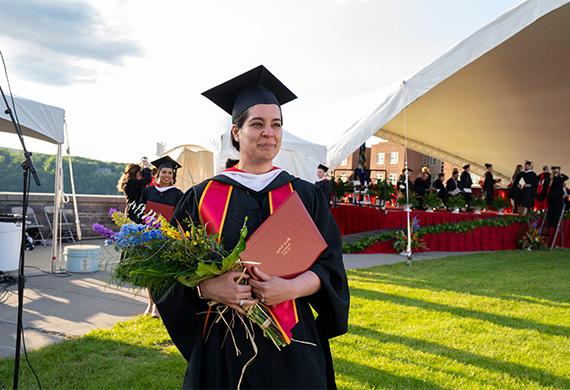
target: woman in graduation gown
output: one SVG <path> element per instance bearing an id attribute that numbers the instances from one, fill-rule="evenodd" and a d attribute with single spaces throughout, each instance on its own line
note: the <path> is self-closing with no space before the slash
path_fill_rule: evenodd
<path id="1" fill-rule="evenodd" d="M 145 211 L 147 212 L 154 208 L 158 212 L 164 215 L 168 220 L 172 217 L 174 209 L 183 195 L 182 191 L 175 187 L 176 179 L 176 170 L 181 167 L 176 161 L 166 156 L 152 162 L 157 169 L 156 177 L 156 185 L 146 187 L 142 192 L 139 203 L 145 205 Z M 144 314 L 149 314 L 153 317 L 159 317 L 159 313 L 149 290 L 148 295 L 148 303 L 146 308 Z"/>
<path id="2" fill-rule="evenodd" d="M 211 100 L 232 116 L 231 140 L 240 153 L 240 162 L 235 166 L 189 190 L 176 208 L 173 222 L 182 221 L 189 215 L 195 224 L 200 222 L 203 195 L 208 186 L 231 187 L 225 220 L 221 233 L 221 243 L 229 251 L 237 244 L 240 230 L 247 216 L 248 234 L 252 234 L 271 214 L 270 193 L 285 187 L 297 192 L 328 246 L 309 270 L 293 279 L 284 279 L 267 275 L 255 268 L 247 286 L 235 284 L 238 273 L 229 273 L 201 282 L 197 289 L 186 288 L 179 285 L 158 304 L 162 319 L 173 341 L 188 362 L 183 388 L 236 388 L 241 379 L 241 388 L 336 388 L 329 339 L 347 332 L 349 296 L 346 274 L 342 260 L 341 240 L 338 228 L 319 189 L 313 185 L 273 166 L 272 161 L 280 149 L 282 130 L 281 105 L 297 97 L 262 65 L 204 93 Z M 291 343 L 280 351 L 262 333 L 259 327 L 254 327 L 257 356 L 242 374 L 242 369 L 255 353 L 240 321 L 236 320 L 230 336 L 222 321 L 216 323 L 208 322 L 203 313 L 208 311 L 208 301 L 220 302 L 242 314 L 247 306 L 257 301 L 271 306 L 292 300 L 300 320 L 292 329 Z M 241 353 L 236 357 L 236 347 Z"/>

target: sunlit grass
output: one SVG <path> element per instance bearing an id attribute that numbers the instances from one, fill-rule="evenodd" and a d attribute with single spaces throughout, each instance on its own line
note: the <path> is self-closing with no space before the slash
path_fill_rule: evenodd
<path id="1" fill-rule="evenodd" d="M 349 334 L 332 340 L 338 387 L 350 389 L 379 388 L 450 388 L 495 388 L 499 389 L 570 388 L 570 251 L 552 252 L 500 252 L 419 262 L 411 266 L 399 264 L 349 272 L 351 291 L 351 313 Z M 159 320 L 139 317 L 108 330 L 94 331 L 85 336 L 33 352 L 30 356 L 45 389 L 155 389 L 180 388 L 186 364 L 172 345 Z M 12 360 L 2 360 L 0 364 L 0 381 L 8 387 L 11 382 Z M 35 388 L 33 377 L 23 361 L 22 388 Z"/>

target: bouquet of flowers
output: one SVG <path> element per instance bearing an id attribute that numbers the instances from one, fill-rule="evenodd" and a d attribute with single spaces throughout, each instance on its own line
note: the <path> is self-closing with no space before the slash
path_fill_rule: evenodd
<path id="1" fill-rule="evenodd" d="M 530 251 L 535 250 L 546 249 L 547 245 L 543 236 L 541 236 L 538 227 L 540 220 L 540 216 L 533 216 L 529 222 L 527 229 L 523 234 L 522 238 L 518 241 L 521 246 L 521 249 Z"/>
<path id="2" fill-rule="evenodd" d="M 154 296 L 161 297 L 168 293 L 177 282 L 189 287 L 195 287 L 202 281 L 230 271 L 237 271 L 245 273 L 245 268 L 240 259 L 240 253 L 244 250 L 247 231 L 245 221 L 240 233 L 240 238 L 234 249 L 230 252 L 226 251 L 218 241 L 218 234 L 208 234 L 205 227 L 188 222 L 190 229 L 186 231 L 180 226 L 174 227 L 162 216 L 148 215 L 144 217 L 142 224 L 133 223 L 126 215 L 111 208 L 110 214 L 114 222 L 120 229 L 116 232 L 99 224 L 92 225 L 94 230 L 108 239 L 107 244 L 114 245 L 115 249 L 122 252 L 120 261 L 114 272 L 114 278 L 120 282 L 126 282 L 141 288 L 148 288 Z M 265 336 L 271 340 L 279 350 L 288 344 L 267 307 L 260 302 L 250 307 L 245 308 L 248 321 L 261 327 Z M 225 305 L 210 301 L 209 305 L 216 308 L 218 316 L 223 316 L 229 310 L 238 315 L 240 315 Z"/>
<path id="3" fill-rule="evenodd" d="M 423 250 L 427 249 L 426 245 L 418 231 L 420 228 L 419 220 L 418 217 L 414 217 L 412 221 L 411 228 L 411 249 L 416 250 L 420 249 Z M 397 253 L 401 253 L 406 251 L 408 243 L 408 237 L 407 233 L 403 230 L 398 230 L 395 234 L 393 242 L 393 247 Z"/>

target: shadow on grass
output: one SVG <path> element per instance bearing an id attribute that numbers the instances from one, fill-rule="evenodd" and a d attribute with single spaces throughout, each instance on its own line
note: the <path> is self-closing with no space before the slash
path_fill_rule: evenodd
<path id="1" fill-rule="evenodd" d="M 366 388 L 376 388 L 380 386 L 384 387 L 393 388 L 408 389 L 412 388 L 417 389 L 444 389 L 432 383 L 424 381 L 411 377 L 396 375 L 389 372 L 372 367 L 353 362 L 342 358 L 334 358 L 335 373 L 351 378 Z"/>
<path id="2" fill-rule="evenodd" d="M 570 379 L 558 376 L 543 370 L 509 362 L 499 360 L 483 356 L 466 351 L 442 345 L 437 343 L 405 336 L 396 335 L 382 332 L 368 328 L 353 325 L 349 325 L 349 332 L 358 335 L 376 340 L 385 343 L 398 343 L 419 351 L 438 355 L 464 364 L 476 366 L 485 369 L 500 372 L 522 379 L 532 381 L 543 386 L 554 386 L 560 388 L 570 388 Z"/>
<path id="3" fill-rule="evenodd" d="M 425 288 L 473 294 L 553 307 L 570 308 L 570 296 L 567 292 L 570 288 L 570 251 L 561 251 L 533 253 L 506 252 L 490 255 L 472 255 L 461 258 L 441 259 L 416 263 L 414 267 L 388 266 L 381 269 L 353 270 L 349 271 L 349 278 L 352 276 L 363 282 L 382 284 L 388 283 L 413 288 Z M 465 279 L 457 279 L 461 275 L 465 275 Z"/>
<path id="4" fill-rule="evenodd" d="M 397 304 L 411 307 L 415 307 L 431 311 L 444 312 L 457 316 L 468 318 L 472 318 L 490 322 L 501 326 L 519 329 L 535 330 L 544 333 L 556 336 L 570 337 L 570 328 L 564 326 L 544 324 L 535 321 L 474 310 L 447 305 L 439 303 L 430 302 L 415 298 L 369 290 L 351 287 L 351 295 L 367 299 L 383 300 Z"/>
<path id="5" fill-rule="evenodd" d="M 66 341 L 28 353 L 31 363 L 38 375 L 43 389 L 117 389 L 180 388 L 187 364 L 180 354 L 166 351 L 163 345 L 148 347 L 89 336 L 85 336 L 79 339 Z M 1 359 L 0 364 L 0 384 L 11 385 L 13 378 L 13 359 Z M 20 377 L 20 388 L 37 388 L 36 382 L 22 355 Z"/>

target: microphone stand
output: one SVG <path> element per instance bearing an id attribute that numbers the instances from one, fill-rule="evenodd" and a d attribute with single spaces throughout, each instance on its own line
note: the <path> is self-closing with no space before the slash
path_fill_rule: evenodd
<path id="1" fill-rule="evenodd" d="M 20 353 L 23 327 L 23 298 L 25 281 L 24 274 L 25 247 L 26 239 L 25 233 L 26 231 L 26 217 L 28 205 L 30 181 L 30 171 L 37 186 L 40 186 L 40 182 L 31 158 L 31 153 L 27 151 L 24 140 L 22 131 L 19 125 L 16 121 L 14 117 L 3 90 L 0 85 L 0 92 L 6 107 L 5 113 L 9 116 L 12 123 L 21 143 L 24 154 L 24 160 L 21 165 L 23 170 L 22 216 L 22 225 L 21 242 L 18 273 L 18 298 L 16 343 L 15 350 L 14 371 L 13 390 L 18 389 L 19 379 Z"/>

